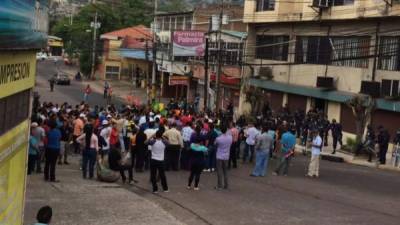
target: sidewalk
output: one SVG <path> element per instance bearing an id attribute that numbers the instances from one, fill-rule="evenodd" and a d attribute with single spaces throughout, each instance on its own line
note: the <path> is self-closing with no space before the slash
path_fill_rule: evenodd
<path id="1" fill-rule="evenodd" d="M 94 225 L 125 225 L 129 224 L 158 225 L 174 225 L 183 224 L 156 204 L 124 188 L 118 183 L 103 183 L 92 180 L 85 180 L 81 178 L 81 172 L 78 166 L 78 156 L 70 157 L 71 165 L 57 165 L 56 171 L 57 177 L 62 182 L 56 183 L 43 182 L 43 174 L 35 174 L 28 176 L 24 220 L 24 224 L 31 224 L 35 222 L 36 214 L 39 208 L 45 205 L 50 205 L 53 209 L 52 225 L 73 225 L 77 224 Z M 145 195 L 151 193 L 142 193 Z"/>
<path id="2" fill-rule="evenodd" d="M 382 165 L 376 164 L 376 160 L 377 159 L 373 158 L 372 162 L 368 162 L 366 157 L 356 157 L 352 154 L 345 151 L 341 150 L 340 149 L 336 151 L 336 154 L 331 154 L 333 151 L 332 142 L 330 139 L 330 142 L 328 141 L 330 145 L 328 146 L 324 146 L 321 155 L 322 156 L 334 157 L 343 159 L 344 162 L 356 165 L 387 170 L 396 171 L 400 172 L 400 168 L 392 166 L 392 160 L 390 156 L 389 158 L 387 153 L 386 165 Z M 298 144 L 296 146 L 296 152 L 300 152 L 301 153 L 304 148 L 304 147 Z M 310 148 L 306 150 L 310 151 Z"/>

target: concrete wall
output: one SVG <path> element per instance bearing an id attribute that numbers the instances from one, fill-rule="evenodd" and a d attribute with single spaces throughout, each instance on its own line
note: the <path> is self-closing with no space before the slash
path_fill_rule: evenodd
<path id="1" fill-rule="evenodd" d="M 400 14 L 400 6 L 399 2 L 393 1 L 393 5 L 391 8 L 385 1 L 373 0 L 355 0 L 354 4 L 341 6 L 332 6 L 325 9 L 321 9 L 321 17 L 319 16 L 318 9 L 310 7 L 312 1 L 306 1 L 302 0 L 294 1 L 276 1 L 274 10 L 268 11 L 256 12 L 257 0 L 246 0 L 244 8 L 244 22 L 249 23 L 262 23 L 271 22 L 294 21 L 311 21 L 319 19 L 324 20 L 340 20 L 345 19 L 368 18 L 373 18 L 387 16 L 396 16 Z"/>
<path id="2" fill-rule="evenodd" d="M 326 75 L 335 78 L 337 83 L 337 89 L 343 91 L 356 93 L 360 92 L 361 80 L 372 80 L 373 63 L 374 61 L 372 57 L 369 59 L 367 68 L 352 67 L 328 65 L 324 65 L 308 64 L 303 64 L 285 65 L 294 61 L 294 57 L 296 36 L 327 36 L 328 25 L 331 25 L 331 31 L 330 36 L 344 36 L 354 34 L 360 36 L 368 36 L 370 39 L 370 54 L 374 55 L 375 39 L 376 21 L 353 21 L 352 23 L 346 22 L 333 22 L 322 26 L 317 23 L 285 24 L 266 24 L 262 26 L 249 24 L 248 48 L 246 50 L 246 54 L 251 56 L 246 58 L 247 62 L 254 64 L 253 68 L 262 67 L 269 67 L 273 70 L 274 81 L 300 85 L 315 86 L 317 77 Z M 287 61 L 280 61 L 260 59 L 254 59 L 255 54 L 256 36 L 257 35 L 286 35 L 290 37 L 289 42 L 289 56 Z M 395 36 L 400 35 L 398 26 L 400 19 L 394 20 L 388 21 L 382 21 L 380 29 L 382 36 Z M 377 70 L 376 75 L 376 82 L 385 79 L 399 79 L 400 75 L 400 71 L 391 71 Z"/>

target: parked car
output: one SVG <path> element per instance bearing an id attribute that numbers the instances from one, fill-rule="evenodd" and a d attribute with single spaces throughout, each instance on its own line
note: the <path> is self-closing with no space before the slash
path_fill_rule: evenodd
<path id="1" fill-rule="evenodd" d="M 55 83 L 58 85 L 70 85 L 71 82 L 69 76 L 65 74 L 58 74 L 56 77 Z"/>
<path id="2" fill-rule="evenodd" d="M 39 60 L 44 60 L 48 59 L 48 57 L 46 53 L 42 52 L 38 52 L 36 55 L 36 59 Z"/>

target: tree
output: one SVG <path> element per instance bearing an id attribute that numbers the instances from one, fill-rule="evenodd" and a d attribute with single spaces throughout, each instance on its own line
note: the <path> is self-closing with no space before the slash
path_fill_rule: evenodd
<path id="1" fill-rule="evenodd" d="M 78 14 L 74 16 L 72 25 L 67 17 L 60 19 L 51 29 L 50 33 L 54 35 L 62 38 L 65 44 L 65 49 L 69 56 L 75 55 L 79 56 L 80 68 L 82 72 L 86 75 L 90 74 L 90 69 L 92 62 L 92 58 L 91 56 L 93 44 L 93 30 L 90 26 L 90 24 L 94 19 L 96 11 L 98 15 L 98 20 L 101 24 L 101 26 L 97 31 L 98 35 L 119 29 L 142 24 L 148 26 L 152 20 L 152 6 L 149 2 L 142 0 L 122 0 L 115 3 L 110 9 L 109 5 L 100 1 L 96 4 L 88 4 L 81 9 Z M 101 41 L 97 41 L 96 52 L 97 56 L 101 54 L 103 45 Z M 96 66 L 98 62 L 98 60 L 96 56 Z"/>
<path id="2" fill-rule="evenodd" d="M 165 1 L 161 1 L 160 4 L 159 11 L 168 12 L 183 12 L 189 9 L 190 8 L 188 2 L 180 0 L 169 0 Z"/>
<path id="3" fill-rule="evenodd" d="M 353 114 L 355 118 L 356 128 L 356 142 L 357 144 L 361 142 L 367 125 L 371 118 L 372 113 L 376 106 L 375 98 L 374 100 L 371 96 L 367 96 L 357 95 L 356 96 L 346 102 L 346 105 L 352 109 Z"/>

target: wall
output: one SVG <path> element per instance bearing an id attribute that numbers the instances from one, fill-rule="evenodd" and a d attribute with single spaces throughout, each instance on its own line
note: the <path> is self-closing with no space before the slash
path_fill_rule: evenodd
<path id="1" fill-rule="evenodd" d="M 355 0 L 353 5 L 334 6 L 321 10 L 321 17 L 319 17 L 318 9 L 310 7 L 312 1 L 297 1 L 299 2 L 291 1 L 276 1 L 274 11 L 268 11 L 256 12 L 256 0 L 246 0 L 244 7 L 244 23 L 262 23 L 271 22 L 294 21 L 311 21 L 319 19 L 324 20 L 337 20 L 361 18 L 372 18 L 386 16 L 399 16 L 400 3 L 394 2 L 392 7 L 388 6 L 385 1 L 369 0 Z"/>

